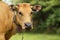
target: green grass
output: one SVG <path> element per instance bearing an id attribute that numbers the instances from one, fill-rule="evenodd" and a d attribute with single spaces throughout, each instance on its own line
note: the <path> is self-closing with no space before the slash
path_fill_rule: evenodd
<path id="1" fill-rule="evenodd" d="M 60 36 L 58 35 L 54 35 L 42 34 L 37 34 L 29 33 L 25 33 L 24 36 L 24 40 L 60 40 Z M 22 35 L 17 33 L 16 35 L 12 36 L 10 40 L 22 40 Z"/>

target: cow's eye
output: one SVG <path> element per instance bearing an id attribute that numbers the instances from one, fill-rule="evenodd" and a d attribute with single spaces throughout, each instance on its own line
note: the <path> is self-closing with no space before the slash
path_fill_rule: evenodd
<path id="1" fill-rule="evenodd" d="M 19 13 L 20 15 L 24 15 L 20 12 Z"/>
<path id="2" fill-rule="evenodd" d="M 31 16 L 33 14 L 31 11 Z"/>
<path id="3" fill-rule="evenodd" d="M 31 11 L 30 16 L 33 14 Z"/>

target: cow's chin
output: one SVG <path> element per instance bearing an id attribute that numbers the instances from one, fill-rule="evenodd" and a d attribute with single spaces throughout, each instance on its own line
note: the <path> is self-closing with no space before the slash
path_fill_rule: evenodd
<path id="1" fill-rule="evenodd" d="M 29 28 L 24 29 L 27 31 L 31 31 L 31 29 Z"/>
<path id="2" fill-rule="evenodd" d="M 24 27 L 23 29 L 22 27 L 22 30 L 29 31 L 33 28 L 28 28 Z"/>
<path id="3" fill-rule="evenodd" d="M 26 31 L 32 31 L 33 29 L 33 27 L 29 27 L 31 28 L 25 28 Z"/>

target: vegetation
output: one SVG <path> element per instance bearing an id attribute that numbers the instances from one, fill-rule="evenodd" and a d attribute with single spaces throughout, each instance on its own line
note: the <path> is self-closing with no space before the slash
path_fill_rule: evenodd
<path id="1" fill-rule="evenodd" d="M 44 34 L 39 34 L 29 33 L 25 33 L 24 36 L 24 40 L 60 40 L 60 36 L 56 35 L 52 35 Z M 22 40 L 22 35 L 21 34 L 17 34 L 13 36 L 12 36 L 10 40 Z"/>

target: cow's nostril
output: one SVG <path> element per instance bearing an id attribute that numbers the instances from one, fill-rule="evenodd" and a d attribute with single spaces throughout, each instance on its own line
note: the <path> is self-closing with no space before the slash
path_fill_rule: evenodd
<path id="1" fill-rule="evenodd" d="M 31 26 L 31 24 L 29 23 L 25 23 L 25 27 L 27 28 L 30 28 Z"/>
<path id="2" fill-rule="evenodd" d="M 33 24 L 29 23 L 25 23 L 25 26 L 26 30 L 30 30 L 31 29 L 31 25 Z"/>

